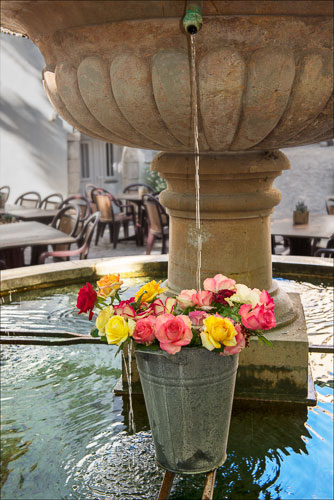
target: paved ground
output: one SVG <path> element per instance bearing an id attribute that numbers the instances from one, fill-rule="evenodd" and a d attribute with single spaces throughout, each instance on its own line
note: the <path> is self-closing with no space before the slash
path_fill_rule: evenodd
<path id="1" fill-rule="evenodd" d="M 97 246 L 92 242 L 90 249 L 88 258 L 113 257 L 132 255 L 142 255 L 146 254 L 146 246 L 136 246 L 135 240 L 125 241 L 120 241 L 117 245 L 116 249 L 113 248 L 113 244 L 109 242 L 109 231 L 107 227 L 103 238 L 100 238 Z M 156 240 L 151 255 L 156 254 L 161 254 L 161 241 Z M 122 239 L 122 231 L 120 236 Z"/>

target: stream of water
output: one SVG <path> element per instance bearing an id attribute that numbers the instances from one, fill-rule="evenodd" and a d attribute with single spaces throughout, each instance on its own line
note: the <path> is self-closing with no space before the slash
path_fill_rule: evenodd
<path id="1" fill-rule="evenodd" d="M 196 79 L 196 57 L 195 36 L 190 36 L 190 58 L 191 80 L 191 93 L 192 115 L 192 126 L 194 141 L 195 176 L 195 192 L 196 214 L 196 227 L 197 247 L 196 270 L 196 290 L 201 290 L 201 269 L 202 239 L 201 230 L 200 207 L 200 190 L 199 167 L 199 157 L 198 112 L 197 84 Z"/>

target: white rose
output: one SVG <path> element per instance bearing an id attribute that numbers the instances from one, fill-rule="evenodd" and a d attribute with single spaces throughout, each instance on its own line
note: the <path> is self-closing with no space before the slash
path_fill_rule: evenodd
<path id="1" fill-rule="evenodd" d="M 225 300 L 231 305 L 237 302 L 244 304 L 251 304 L 253 308 L 260 302 L 260 298 L 261 292 L 257 288 L 251 289 L 243 284 L 236 284 L 236 293 L 230 297 Z"/>

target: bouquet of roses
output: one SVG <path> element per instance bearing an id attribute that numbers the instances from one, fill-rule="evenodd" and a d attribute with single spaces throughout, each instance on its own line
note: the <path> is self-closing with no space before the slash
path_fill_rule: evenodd
<path id="1" fill-rule="evenodd" d="M 185 346 L 189 347 L 202 346 L 206 349 L 228 355 L 236 354 L 249 344 L 249 337 L 254 334 L 262 341 L 271 345 L 270 341 L 263 336 L 262 331 L 275 328 L 274 302 L 266 290 L 251 289 L 220 274 L 203 282 L 204 290 L 184 290 L 175 298 L 168 297 L 163 300 L 158 297 L 168 289 L 160 287 L 161 282 L 152 281 L 142 286 L 135 296 L 125 300 L 121 300 L 123 282 L 118 273 L 105 276 L 98 281 L 96 290 L 88 283 L 80 289 L 77 300 L 78 313 L 89 312 L 89 320 L 93 318 L 95 308 L 96 313 L 95 326 L 91 331 L 92 337 L 100 337 L 101 341 L 121 346 L 131 338 L 139 347 L 164 350 L 171 354 L 177 353 Z"/>

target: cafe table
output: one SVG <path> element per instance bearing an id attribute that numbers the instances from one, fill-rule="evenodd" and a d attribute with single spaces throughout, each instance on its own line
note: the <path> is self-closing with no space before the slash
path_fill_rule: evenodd
<path id="1" fill-rule="evenodd" d="M 4 208 L 0 209 L 0 215 L 6 215 L 20 220 L 27 221 L 34 221 L 41 222 L 45 224 L 49 224 L 53 219 L 58 212 L 58 209 L 50 209 L 34 208 L 26 207 L 18 205 L 11 204 L 7 205 L 7 203 Z"/>
<path id="2" fill-rule="evenodd" d="M 312 255 L 312 240 L 329 239 L 334 233 L 334 215 L 315 215 L 310 214 L 308 224 L 293 225 L 293 217 L 271 220 L 271 236 L 281 236 L 288 239 L 290 244 L 290 254 L 293 255 L 304 255 L 302 256 Z"/>
<path id="3" fill-rule="evenodd" d="M 62 244 L 70 244 L 76 242 L 75 238 L 57 229 L 39 222 L 32 221 L 26 222 L 19 222 L 0 225 L 0 260 L 4 260 L 7 267 L 20 267 L 24 265 L 24 257 L 23 252 L 24 248 L 29 246 L 36 247 L 44 247 L 49 245 Z M 36 257 L 38 257 L 37 252 Z"/>

